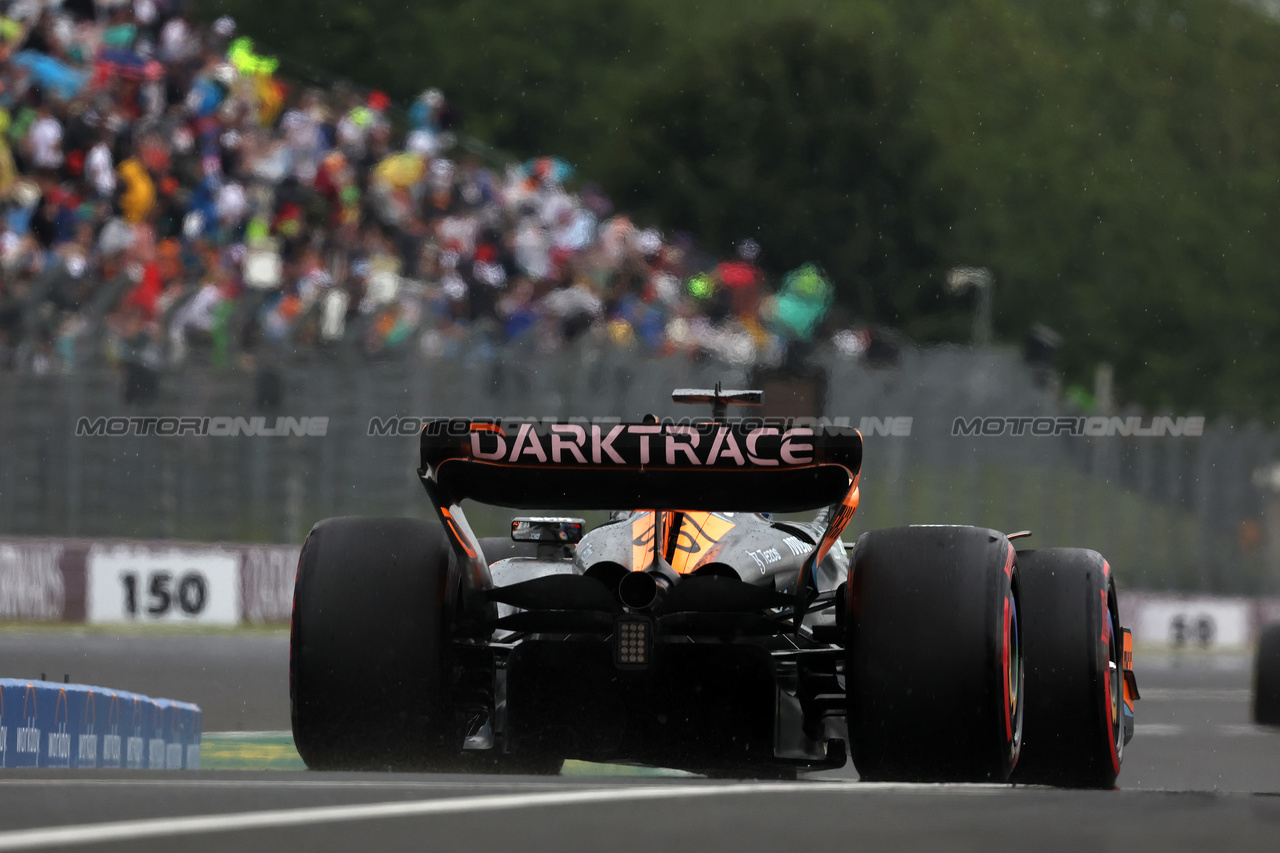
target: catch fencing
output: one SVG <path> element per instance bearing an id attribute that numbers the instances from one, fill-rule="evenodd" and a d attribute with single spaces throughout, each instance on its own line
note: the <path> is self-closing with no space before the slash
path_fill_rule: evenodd
<path id="1" fill-rule="evenodd" d="M 410 421 L 403 435 L 370 435 L 373 419 L 459 415 L 628 418 L 706 414 L 671 403 L 672 388 L 766 385 L 766 412 L 845 417 L 863 430 L 866 447 L 861 484 L 862 503 L 850 531 L 909 523 L 972 523 L 1010 531 L 1031 529 L 1033 546 L 1082 545 L 1104 552 L 1128 587 L 1258 595 L 1280 592 L 1280 503 L 1260 477 L 1279 456 L 1275 433 L 1216 421 L 1191 427 L 1192 412 L 1119 412 L 1114 435 L 1033 434 L 1031 418 L 1083 417 L 1062 402 L 1050 376 L 1028 367 L 1013 350 L 907 349 L 890 365 L 842 356 L 833 347 L 814 354 L 809 374 L 754 374 L 749 367 L 678 355 L 656 358 L 583 343 L 552 353 L 477 345 L 448 358 L 417 354 L 386 361 L 300 356 L 267 373 L 193 366 L 162 376 L 154 400 L 126 405 L 120 375 L 101 366 L 62 376 L 0 375 L 0 531 L 2 535 L 298 543 L 316 519 L 345 514 L 426 516 L 430 511 L 416 474 L 417 448 Z M 247 431 L 277 435 L 165 435 L 77 435 L 77 423 L 112 418 L 243 418 Z M 978 424 L 1024 420 L 1023 434 L 955 434 L 959 418 L 970 432 Z M 475 509 L 471 519 L 482 535 L 501 533 L 505 514 Z M 1164 436 L 1131 434 L 1148 430 L 1167 413 Z"/>

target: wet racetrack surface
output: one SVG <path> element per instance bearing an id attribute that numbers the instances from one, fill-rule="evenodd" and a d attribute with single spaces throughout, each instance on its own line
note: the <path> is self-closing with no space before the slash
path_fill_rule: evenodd
<path id="1" fill-rule="evenodd" d="M 1249 723 L 1249 660 L 1236 657 L 1142 658 L 1134 660 L 1142 690 L 1136 736 L 1127 749 L 1118 792 L 1087 792 L 1001 786 L 885 786 L 857 783 L 851 766 L 789 783 L 594 775 L 590 766 L 551 778 L 431 774 L 323 774 L 294 771 L 5 771 L 0 774 L 0 850 L 75 846 L 92 850 L 489 849 L 572 851 L 845 849 L 982 850 L 1032 847 L 1040 850 L 1276 850 L 1280 840 L 1280 732 Z M 77 631 L 11 630 L 2 634 L 4 676 L 76 680 L 200 703 L 206 732 L 287 731 L 287 636 L 282 633 L 119 635 Z M 79 831 L 68 826 L 111 823 Z"/>

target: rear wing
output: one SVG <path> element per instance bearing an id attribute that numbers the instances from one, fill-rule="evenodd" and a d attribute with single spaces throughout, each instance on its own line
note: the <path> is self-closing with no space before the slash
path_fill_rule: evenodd
<path id="1" fill-rule="evenodd" d="M 421 436 L 421 477 L 432 484 L 444 506 L 468 499 L 496 506 L 525 509 L 649 509 L 795 512 L 841 503 L 857 477 L 862 457 L 861 435 L 854 429 L 811 420 L 755 419 L 725 421 L 622 423 L 555 423 L 490 419 L 435 419 L 425 423 Z"/>
<path id="2" fill-rule="evenodd" d="M 808 419 L 762 419 L 604 423 L 452 418 L 428 420 L 421 433 L 421 466 L 418 472 L 459 559 L 451 570 L 450 587 L 459 589 L 460 619 L 481 631 L 488 602 L 480 593 L 493 585 L 488 563 L 459 503 L 466 499 L 508 508 L 556 510 L 618 509 L 794 512 L 833 506 L 825 532 L 806 559 L 797 582 L 796 626 L 807 602 L 816 593 L 813 572 L 857 510 L 862 437 L 854 428 Z"/>

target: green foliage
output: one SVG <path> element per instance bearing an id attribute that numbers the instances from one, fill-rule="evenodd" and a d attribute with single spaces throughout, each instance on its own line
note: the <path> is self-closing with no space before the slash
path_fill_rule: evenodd
<path id="1" fill-rule="evenodd" d="M 844 302 L 868 317 L 904 325 L 930 312 L 939 294 L 938 239 L 950 218 L 946 196 L 927 182 L 927 166 L 934 148 L 931 138 L 911 127 L 913 95 L 909 68 L 866 31 L 851 34 L 832 32 L 805 18 L 788 18 L 748 26 L 649 79 L 639 90 L 627 129 L 595 162 L 598 171 L 625 209 L 638 209 L 666 227 L 690 230 L 716 251 L 727 252 L 735 240 L 751 236 L 765 247 L 765 261 L 778 270 L 817 260 L 832 274 Z"/>
<path id="2" fill-rule="evenodd" d="M 228 12 L 267 49 L 281 53 L 288 73 L 348 79 L 384 90 L 405 104 L 431 85 L 443 89 L 462 114 L 469 134 L 522 155 L 554 150 L 575 160 L 585 155 L 592 140 L 617 125 L 614 93 L 631 74 L 660 58 L 652 45 L 664 44 L 659 23 L 631 3 L 608 0 L 533 0 L 516 4 L 502 0 L 427 0 L 410 4 L 388 0 L 273 0 L 211 0 L 202 7 L 207 17 Z"/>
<path id="3" fill-rule="evenodd" d="M 1038 319 L 1066 334 L 1065 366 L 1072 377 L 1086 381 L 1096 362 L 1111 361 L 1125 395 L 1152 406 L 1197 407 L 1241 413 L 1275 413 L 1280 405 L 1274 395 L 1259 396 L 1262 364 L 1274 364 L 1266 345 L 1280 330 L 1269 285 L 1280 257 L 1265 225 L 1274 200 L 1280 153 L 1273 118 L 1280 103 L 1274 75 L 1280 68 L 1280 28 L 1227 0 L 1194 4 L 1147 0 L 1088 5 L 982 2 L 955 6 L 936 20 L 918 49 L 923 80 L 916 113 L 935 129 L 941 142 L 939 168 L 961 180 L 971 214 L 957 221 L 956 248 L 966 261 L 993 265 L 999 282 L 996 301 L 1001 331 L 1014 336 Z"/>
<path id="4" fill-rule="evenodd" d="M 1273 296 L 1280 246 L 1270 233 L 1280 176 L 1280 26 L 1247 3 L 1228 0 L 1094 0 L 1085 4 L 1036 0 L 922 0 L 916 3 L 731 0 L 429 0 L 412 5 L 384 0 L 208 0 L 206 15 L 230 11 L 262 46 L 291 62 L 347 76 L 407 100 L 430 84 L 442 87 L 463 111 L 468 132 L 521 156 L 553 152 L 569 158 L 631 210 L 666 229 L 688 229 L 710 250 L 726 255 L 733 240 L 754 235 L 775 274 L 813 260 L 829 272 L 843 307 L 862 319 L 894 323 L 921 340 L 965 339 L 971 296 L 951 297 L 940 286 L 951 264 L 980 264 L 994 269 L 997 333 L 1015 343 L 1038 321 L 1063 334 L 1062 366 L 1070 380 L 1087 386 L 1098 362 L 1112 362 L 1123 401 L 1274 418 L 1280 409 L 1270 378 L 1280 367 L 1280 300 Z"/>

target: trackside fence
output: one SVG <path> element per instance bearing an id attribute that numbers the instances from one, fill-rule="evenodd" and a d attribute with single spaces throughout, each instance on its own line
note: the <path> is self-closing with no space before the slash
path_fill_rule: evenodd
<path id="1" fill-rule="evenodd" d="M 286 361 L 267 376 L 246 370 L 190 366 L 162 377 L 154 400 L 126 405 L 119 374 L 103 367 L 60 376 L 0 375 L 0 536 L 299 543 L 314 520 L 344 514 L 425 516 L 430 511 L 414 471 L 419 463 L 412 420 L 394 434 L 369 434 L 374 420 L 459 415 L 636 418 L 646 413 L 677 417 L 704 414 L 670 402 L 675 387 L 745 387 L 753 379 L 750 367 L 676 355 L 657 359 L 586 344 L 552 353 L 478 346 L 447 359 L 415 353 L 398 360 L 357 363 L 314 355 Z M 1280 504 L 1265 474 L 1280 456 L 1276 433 L 1257 426 L 1195 420 L 1196 412 L 1079 412 L 1062 403 L 1051 378 L 1026 366 L 1014 351 L 956 348 L 903 351 L 895 364 L 879 367 L 823 349 L 812 358 L 821 378 L 770 382 L 766 403 L 771 411 L 845 418 L 863 430 L 866 448 L 861 484 L 862 502 L 849 535 L 867 528 L 913 523 L 973 523 L 1009 531 L 1031 529 L 1033 546 L 1082 545 L 1104 552 L 1130 588 L 1255 595 L 1280 593 Z M 146 417 L 216 419 L 220 428 L 242 420 L 235 434 L 152 434 L 77 435 L 77 423 Z M 1034 420 L 1092 417 L 1089 431 L 1033 430 Z M 500 534 L 506 514 L 475 511 L 472 519 L 482 534 Z M 12 603 L 14 594 L 0 590 L 0 619 Z M 1019 422 L 1025 427 L 993 434 L 998 421 Z M 0 567 L 17 559 L 0 548 Z M 172 598 L 180 606 L 181 577 Z"/>

